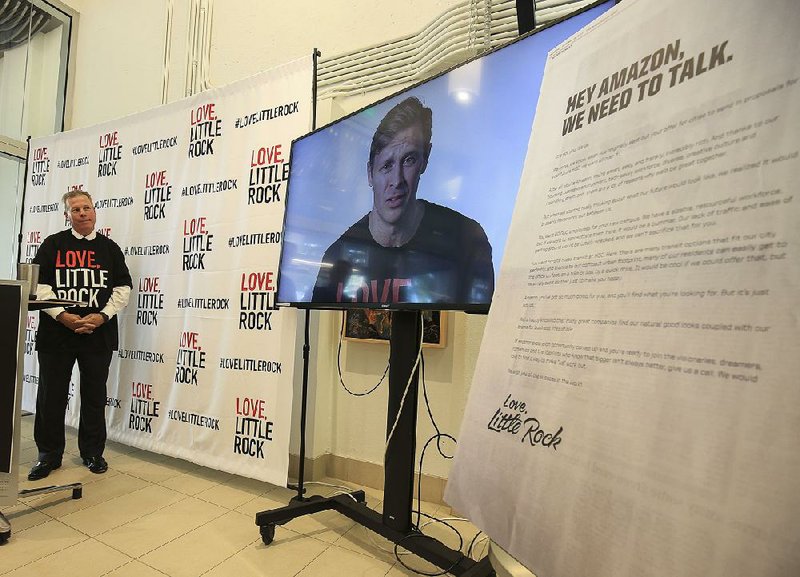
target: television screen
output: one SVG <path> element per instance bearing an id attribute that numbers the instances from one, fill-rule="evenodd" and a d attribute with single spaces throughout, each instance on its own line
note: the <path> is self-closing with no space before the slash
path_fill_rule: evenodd
<path id="1" fill-rule="evenodd" d="M 277 301 L 301 308 L 368 308 L 488 311 L 504 249 L 530 134 L 547 52 L 614 5 L 606 1 L 399 93 L 295 140 L 292 144 Z"/>

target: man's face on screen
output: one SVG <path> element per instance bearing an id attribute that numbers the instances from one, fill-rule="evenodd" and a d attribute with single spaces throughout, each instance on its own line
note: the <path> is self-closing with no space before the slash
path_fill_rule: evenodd
<path id="1" fill-rule="evenodd" d="M 401 226 L 413 213 L 419 180 L 426 167 L 430 145 L 424 141 L 421 129 L 417 126 L 412 126 L 401 131 L 381 150 L 377 153 L 368 169 L 368 181 L 373 190 L 373 214 L 386 225 Z"/>

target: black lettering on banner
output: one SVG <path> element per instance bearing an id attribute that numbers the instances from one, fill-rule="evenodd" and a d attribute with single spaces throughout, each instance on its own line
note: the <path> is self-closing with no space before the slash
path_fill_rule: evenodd
<path id="1" fill-rule="evenodd" d="M 566 107 L 566 116 L 562 124 L 562 137 L 579 129 L 625 109 L 632 104 L 657 95 L 665 88 L 672 88 L 732 61 L 733 56 L 725 53 L 728 46 L 727 40 L 687 58 L 685 53 L 681 48 L 681 40 L 677 39 L 664 46 L 660 47 L 623 68 L 607 76 L 600 82 L 586 87 L 567 98 Z"/>
<path id="2" fill-rule="evenodd" d="M 213 250 L 213 242 L 214 235 L 209 232 L 207 228 L 207 219 L 205 216 L 184 220 L 182 269 L 183 271 L 194 270 L 204 270 L 205 266 L 204 259 L 205 255 Z"/>
<path id="3" fill-rule="evenodd" d="M 158 326 L 158 314 L 164 307 L 164 296 L 161 292 L 160 285 L 160 277 L 156 276 L 150 277 L 145 276 L 139 279 L 138 286 L 139 292 L 136 303 L 137 308 L 136 313 L 136 324 L 144 326 Z"/>
<path id="4" fill-rule="evenodd" d="M 176 368 L 174 382 L 182 384 L 187 384 L 197 386 L 199 385 L 198 378 L 200 369 L 204 369 L 206 365 L 206 352 L 202 350 L 198 333 L 190 331 L 185 331 L 181 333 L 179 346 L 176 357 Z"/>
<path id="5" fill-rule="evenodd" d="M 122 146 L 119 140 L 119 135 L 117 131 L 113 131 L 100 135 L 99 142 L 100 147 L 98 157 L 98 163 L 97 178 L 113 176 L 117 176 L 117 163 L 122 159 Z"/>
<path id="6" fill-rule="evenodd" d="M 50 160 L 48 156 L 48 152 L 47 147 L 40 147 L 32 150 L 31 153 L 30 172 L 31 176 L 31 184 L 34 186 L 42 186 L 46 185 L 46 177 L 50 170 Z"/>
<path id="7" fill-rule="evenodd" d="M 214 140 L 222 135 L 222 120 L 217 117 L 214 103 L 208 103 L 195 108 L 190 111 L 190 135 L 188 149 L 188 158 L 195 158 L 212 155 L 214 154 Z"/>
<path id="8" fill-rule="evenodd" d="M 266 402 L 262 399 L 246 397 L 236 397 L 236 416 L 234 436 L 233 453 L 261 459 L 265 459 L 264 448 L 265 442 L 272 441 L 273 437 L 273 423 L 266 415 Z"/>
<path id="9" fill-rule="evenodd" d="M 240 299 L 239 330 L 272 330 L 272 312 L 277 309 L 274 290 L 274 271 L 258 271 L 260 272 L 242 273 L 240 289 Z"/>
<path id="10" fill-rule="evenodd" d="M 557 450 L 558 445 L 562 442 L 563 427 L 559 427 L 555 432 L 546 431 L 537 417 L 525 417 L 528 411 L 527 404 L 523 401 L 513 398 L 510 393 L 504 401 L 501 407 L 497 409 L 487 423 L 487 429 L 493 432 L 516 436 L 522 433 L 520 441 L 532 447 L 540 446 Z"/>
<path id="11" fill-rule="evenodd" d="M 179 298 L 177 304 L 178 308 L 188 308 L 212 310 L 230 310 L 230 299 L 212 298 Z"/>
<path id="12" fill-rule="evenodd" d="M 235 124 L 235 128 L 243 128 L 262 121 L 267 121 L 297 113 L 299 108 L 299 101 L 294 102 L 255 112 L 236 119 Z"/>
<path id="13" fill-rule="evenodd" d="M 263 146 L 251 152 L 250 172 L 248 194 L 248 205 L 255 204 L 277 203 L 281 201 L 281 186 L 289 177 L 289 163 L 285 161 L 281 144 L 267 146 Z"/>
<path id="14" fill-rule="evenodd" d="M 245 371 L 252 372 L 267 372 L 280 374 L 282 371 L 282 363 L 279 361 L 245 358 L 231 358 L 221 357 L 219 365 L 220 369 Z"/>
<path id="15" fill-rule="evenodd" d="M 132 154 L 137 155 L 144 154 L 170 147 L 176 146 L 178 142 L 178 136 L 173 136 L 171 137 L 157 140 L 149 143 L 137 145 L 132 148 Z"/>
<path id="16" fill-rule="evenodd" d="M 134 360 L 140 360 L 153 363 L 164 364 L 163 353 L 159 352 L 155 352 L 120 348 L 117 352 L 117 356 L 122 359 L 128 358 Z"/>
<path id="17" fill-rule="evenodd" d="M 152 385 L 147 383 L 132 382 L 132 397 L 130 401 L 130 406 L 128 424 L 129 429 L 148 434 L 152 433 L 153 419 L 158 418 L 160 413 L 160 402 L 153 399 L 152 394 Z"/>

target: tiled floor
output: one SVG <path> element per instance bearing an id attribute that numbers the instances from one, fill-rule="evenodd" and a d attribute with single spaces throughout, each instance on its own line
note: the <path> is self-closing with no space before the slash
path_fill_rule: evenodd
<path id="1" fill-rule="evenodd" d="M 70 491 L 25 498 L 2 510 L 12 524 L 12 537 L 0 550 L 0 576 L 117 577 L 211 577 L 261 575 L 280 577 L 390 576 L 416 575 L 397 562 L 390 543 L 332 510 L 302 517 L 276 528 L 274 543 L 264 546 L 255 522 L 255 513 L 287 504 L 295 491 L 110 442 L 105 452 L 110 468 L 105 475 L 92 475 L 79 461 L 74 431 L 68 429 L 67 451 L 61 468 L 42 481 L 27 482 L 27 472 L 37 456 L 32 437 L 32 416 L 23 417 L 21 430 L 20 489 L 78 482 L 84 483 L 82 499 L 72 500 Z M 458 548 L 458 537 L 445 526 L 433 522 L 422 529 L 451 547 Z M 464 552 L 478 531 L 466 521 L 450 521 L 462 534 Z M 439 571 L 414 555 L 402 555 L 404 564 L 426 573 Z M 423 512 L 445 519 L 450 513 L 447 507 L 423 503 Z M 382 492 L 366 488 L 368 506 L 380 510 Z M 309 483 L 308 494 L 334 494 L 338 489 Z M 486 541 L 478 537 L 478 556 L 485 554 Z M 328 484 L 343 485 L 338 481 L 327 479 Z"/>

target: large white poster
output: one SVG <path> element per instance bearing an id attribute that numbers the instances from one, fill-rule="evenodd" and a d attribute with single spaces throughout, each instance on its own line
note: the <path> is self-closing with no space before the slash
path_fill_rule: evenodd
<path id="1" fill-rule="evenodd" d="M 627 0 L 550 54 L 507 249 L 488 322 L 445 499 L 541 577 L 800 576 L 800 490 L 800 391 L 799 262 L 800 94 L 797 32 L 800 28 L 800 4 L 792 0 L 751 3 Z"/>
<path id="2" fill-rule="evenodd" d="M 135 282 L 129 305 L 120 318 L 120 348 L 113 358 L 109 381 L 107 418 L 110 438 L 222 470 L 280 484 L 286 483 L 295 349 L 295 310 L 275 308 L 275 292 L 291 141 L 311 129 L 312 60 L 309 56 L 244 80 L 169 105 L 93 127 L 32 140 L 24 221 L 22 258 L 30 261 L 44 237 L 65 227 L 61 194 L 76 187 L 89 191 L 96 202 L 98 230 L 120 244 Z M 37 376 L 33 340 L 39 315 L 31 314 L 28 321 L 24 407 L 34 410 Z M 67 421 L 78 425 L 77 395 L 71 395 Z"/>

